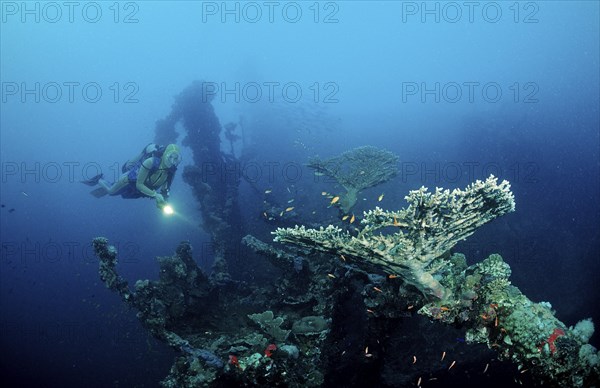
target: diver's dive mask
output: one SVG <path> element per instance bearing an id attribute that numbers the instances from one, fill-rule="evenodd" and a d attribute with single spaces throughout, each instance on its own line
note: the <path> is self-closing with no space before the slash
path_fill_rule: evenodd
<path id="1" fill-rule="evenodd" d="M 179 165 L 181 161 L 181 155 L 177 152 L 171 152 L 171 153 L 167 155 L 167 157 L 166 161 L 168 166 L 170 167 L 175 166 L 175 167 Z"/>
<path id="2" fill-rule="evenodd" d="M 168 167 L 178 166 L 178 165 L 181 161 L 181 156 L 178 145 L 173 144 L 169 144 L 165 149 L 163 156 L 164 162 L 167 166 Z"/>

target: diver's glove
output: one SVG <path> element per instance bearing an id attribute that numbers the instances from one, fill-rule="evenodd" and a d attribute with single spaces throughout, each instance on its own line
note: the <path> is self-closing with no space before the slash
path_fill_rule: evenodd
<path id="1" fill-rule="evenodd" d="M 164 198 L 162 194 L 156 193 L 154 197 L 156 202 L 156 206 L 159 208 L 161 208 L 166 204 L 166 200 Z"/>

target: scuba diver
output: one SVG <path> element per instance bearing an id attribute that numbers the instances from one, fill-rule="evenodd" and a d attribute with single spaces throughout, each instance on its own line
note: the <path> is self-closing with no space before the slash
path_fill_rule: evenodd
<path id="1" fill-rule="evenodd" d="M 162 208 L 166 207 L 171 184 L 178 166 L 181 161 L 181 155 L 178 145 L 170 144 L 165 147 L 150 143 L 135 157 L 126 162 L 122 167 L 122 175 L 112 185 L 103 179 L 103 173 L 81 183 L 91 186 L 101 185 L 90 193 L 98 198 L 107 195 L 119 195 L 124 198 L 134 198 L 147 197 L 155 199 L 157 207 Z"/>

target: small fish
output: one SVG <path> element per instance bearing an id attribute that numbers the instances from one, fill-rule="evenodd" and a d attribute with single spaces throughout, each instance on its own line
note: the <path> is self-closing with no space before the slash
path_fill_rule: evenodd
<path id="1" fill-rule="evenodd" d="M 374 311 L 370 309 L 365 310 L 369 313 L 375 314 L 374 313 Z"/>
<path id="2" fill-rule="evenodd" d="M 352 223 L 355 221 L 355 215 L 353 214 L 349 222 Z"/>
<path id="3" fill-rule="evenodd" d="M 287 191 L 290 193 L 291 193 L 291 189 L 290 191 L 289 187 L 286 187 Z"/>
<path id="4" fill-rule="evenodd" d="M 368 350 L 369 350 L 368 346 L 367 346 L 364 351 L 366 355 L 367 354 L 369 353 Z"/>
<path id="5" fill-rule="evenodd" d="M 413 305 L 409 305 L 407 308 L 407 310 L 409 310 L 413 309 L 414 306 Z"/>
<path id="6" fill-rule="evenodd" d="M 273 191 L 271 189 L 267 189 L 267 191 L 266 189 L 264 193 L 267 194 L 271 193 Z"/>
<path id="7" fill-rule="evenodd" d="M 267 218 L 268 218 L 268 214 L 265 212 L 263 212 L 264 217 Z"/>
<path id="8" fill-rule="evenodd" d="M 524 369 L 519 372 L 522 374 L 528 371 L 528 369 Z"/>
<path id="9" fill-rule="evenodd" d="M 442 356 L 440 361 L 443 361 L 446 355 L 446 353 L 447 352 L 443 351 Z"/>
<path id="10" fill-rule="evenodd" d="M 382 193 L 378 198 L 379 203 L 380 202 L 380 200 L 381 202 L 384 197 L 384 193 Z"/>
<path id="11" fill-rule="evenodd" d="M 332 205 L 338 202 L 340 198 L 339 196 L 334 196 L 336 197 L 333 197 L 330 203 L 330 205 Z"/>
<path id="12" fill-rule="evenodd" d="M 287 212 L 291 211 L 295 208 L 293 207 L 288 207 L 284 210 Z"/>
<path id="13" fill-rule="evenodd" d="M 449 368 L 448 367 L 448 371 L 454 367 L 456 363 L 455 359 L 451 364 Z"/>
<path id="14" fill-rule="evenodd" d="M 451 310 L 449 308 L 445 306 L 441 306 L 440 309 L 442 311 L 447 311 Z"/>
<path id="15" fill-rule="evenodd" d="M 376 287 L 373 287 L 374 290 L 381 293 L 382 292 L 383 292 L 380 288 Z"/>
<path id="16" fill-rule="evenodd" d="M 334 278 L 336 278 L 336 276 L 330 273 L 328 273 L 327 276 L 333 279 Z"/>
<path id="17" fill-rule="evenodd" d="M 26 197 L 29 197 L 29 194 L 24 191 L 20 191 L 22 192 L 20 193 Z"/>
<path id="18" fill-rule="evenodd" d="M 286 202 L 288 203 L 293 203 L 295 199 L 291 199 Z"/>
<path id="19" fill-rule="evenodd" d="M 325 196 L 329 194 L 325 191 L 322 191 L 321 194 L 323 196 Z"/>
<path id="20" fill-rule="evenodd" d="M 392 274 L 388 275 L 389 280 L 390 279 L 394 279 L 399 277 L 398 276 L 393 274 Z"/>
<path id="21" fill-rule="evenodd" d="M 495 325 L 493 326 L 497 327 L 499 322 L 498 316 L 496 316 L 495 319 Z"/>
<path id="22" fill-rule="evenodd" d="M 412 364 L 415 364 L 417 361 L 416 355 L 415 357 L 413 354 L 413 360 Z"/>
<path id="23" fill-rule="evenodd" d="M 421 384 L 422 379 L 423 378 L 419 377 L 417 382 L 417 386 L 420 386 Z"/>
<path id="24" fill-rule="evenodd" d="M 346 261 L 346 259 L 344 255 L 340 254 L 340 258 L 341 257 L 343 261 Z"/>
<path id="25" fill-rule="evenodd" d="M 321 172 L 318 172 L 318 171 L 313 174 L 316 176 L 324 176 L 325 174 Z"/>
<path id="26" fill-rule="evenodd" d="M 486 373 L 489 367 L 489 363 L 486 363 L 486 365 L 483 371 L 484 375 Z"/>
<path id="27" fill-rule="evenodd" d="M 393 225 L 395 226 L 399 226 L 400 224 L 398 222 L 396 217 L 394 217 Z"/>
<path id="28" fill-rule="evenodd" d="M 344 221 L 349 218 L 349 215 L 346 215 L 342 217 L 342 221 Z"/>
<path id="29" fill-rule="evenodd" d="M 279 215 L 282 216 L 283 216 L 284 212 L 285 211 L 281 211 Z"/>

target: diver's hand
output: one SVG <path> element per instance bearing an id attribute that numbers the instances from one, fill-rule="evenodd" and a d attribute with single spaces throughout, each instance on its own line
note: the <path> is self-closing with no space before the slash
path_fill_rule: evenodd
<path id="1" fill-rule="evenodd" d="M 154 197 L 156 202 L 156 206 L 160 208 L 166 204 L 166 202 L 162 194 L 156 193 L 155 197 Z"/>

